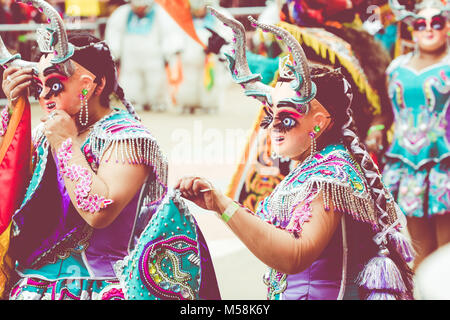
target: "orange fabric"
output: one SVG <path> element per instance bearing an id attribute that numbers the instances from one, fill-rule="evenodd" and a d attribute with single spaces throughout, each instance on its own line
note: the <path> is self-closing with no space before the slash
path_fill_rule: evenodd
<path id="1" fill-rule="evenodd" d="M 193 22 L 192 15 L 190 11 L 190 6 L 188 0 L 156 0 L 156 2 L 168 12 L 168 13 L 186 33 L 202 46 L 204 49 L 206 46 L 199 38 L 196 32 Z"/>
<path id="2" fill-rule="evenodd" d="M 182 62 L 180 56 L 177 56 L 176 64 L 173 71 L 168 64 L 166 64 L 165 69 L 166 72 L 169 85 L 169 89 L 172 102 L 175 106 L 177 102 L 176 99 L 177 92 L 178 94 L 179 87 L 183 80 L 183 69 Z"/>

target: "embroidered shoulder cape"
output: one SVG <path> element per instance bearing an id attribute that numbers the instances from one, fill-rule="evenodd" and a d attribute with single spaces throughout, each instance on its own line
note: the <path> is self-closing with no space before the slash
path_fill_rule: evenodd
<path id="1" fill-rule="evenodd" d="M 348 214 L 355 220 L 370 224 L 374 230 L 379 229 L 378 220 L 374 200 L 371 196 L 370 190 L 361 168 L 343 145 L 330 145 L 292 170 L 277 186 L 269 197 L 265 198 L 260 204 L 256 214 L 264 220 L 280 228 L 285 229 L 290 225 L 289 231 L 296 233 L 300 232 L 303 224 L 309 217 L 304 215 L 305 210 L 299 210 L 299 206 L 307 205 L 321 192 L 323 193 L 325 210 L 329 210 L 331 202 L 335 211 Z M 387 205 L 390 223 L 395 221 L 397 216 L 394 202 L 390 201 Z"/>

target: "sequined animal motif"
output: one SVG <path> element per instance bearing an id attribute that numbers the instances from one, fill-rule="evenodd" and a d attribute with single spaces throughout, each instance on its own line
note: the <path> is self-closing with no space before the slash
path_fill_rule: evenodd
<path id="1" fill-rule="evenodd" d="M 188 299 L 190 300 L 195 299 L 195 293 L 188 282 L 192 280 L 190 272 L 183 270 L 182 264 L 191 264 L 195 265 L 198 255 L 198 251 L 196 247 L 196 242 L 184 236 L 174 236 L 167 239 L 163 239 L 148 243 L 139 263 L 139 269 L 140 275 L 147 289 L 155 296 L 162 299 L 178 299 L 183 300 Z"/>
<path id="2" fill-rule="evenodd" d="M 198 300 L 201 280 L 200 249 L 196 224 L 194 218 L 180 198 L 179 192 L 175 192 L 166 197 L 160 208 L 153 216 L 141 235 L 132 253 L 116 264 L 114 268 L 125 292 L 126 299 L 131 300 Z"/>

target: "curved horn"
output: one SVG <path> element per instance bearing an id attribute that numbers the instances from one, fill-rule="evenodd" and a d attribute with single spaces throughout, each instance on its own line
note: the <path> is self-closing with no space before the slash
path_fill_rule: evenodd
<path id="1" fill-rule="evenodd" d="M 310 72 L 307 59 L 303 49 L 294 37 L 286 30 L 279 27 L 258 22 L 253 17 L 249 16 L 248 18 L 253 26 L 259 27 L 264 31 L 273 33 L 278 39 L 283 41 L 287 46 L 293 57 L 294 61 L 294 66 L 286 65 L 294 74 L 296 79 L 290 84 L 295 91 L 300 92 L 301 96 L 298 103 L 308 103 L 315 97 L 316 91 L 316 85 L 311 81 Z"/>
<path id="2" fill-rule="evenodd" d="M 247 96 L 251 96 L 259 100 L 264 104 L 267 102 L 272 107 L 272 97 L 273 87 L 266 85 L 261 82 L 261 75 L 251 73 L 248 64 L 246 54 L 246 49 L 245 28 L 240 22 L 232 18 L 228 18 L 224 14 L 209 6 L 207 8 L 210 10 L 211 14 L 215 16 L 227 26 L 233 30 L 234 36 L 231 46 L 232 46 L 232 55 L 224 53 L 229 62 L 229 67 L 234 81 L 239 84 L 245 89 L 245 93 Z"/>
<path id="3" fill-rule="evenodd" d="M 21 67 L 28 67 L 35 68 L 37 67 L 37 63 L 26 61 L 21 59 L 21 55 L 19 54 L 12 55 L 8 50 L 5 45 L 0 35 L 0 65 L 4 67 L 5 68 L 9 66 Z"/>
<path id="4" fill-rule="evenodd" d="M 54 58 L 50 61 L 54 64 L 60 64 L 64 73 L 68 76 L 72 75 L 74 71 L 74 65 L 68 60 L 74 53 L 74 46 L 69 43 L 68 40 L 66 31 L 63 20 L 57 11 L 47 2 L 43 0 L 27 0 L 26 2 L 23 0 L 17 0 L 17 2 L 22 2 L 33 6 L 45 14 L 51 27 L 50 31 L 51 33 L 51 38 L 47 40 L 49 41 L 48 46 L 53 48 Z"/>
<path id="5" fill-rule="evenodd" d="M 442 1 L 438 0 L 426 0 L 422 2 L 415 5 L 415 10 L 419 11 L 420 10 L 427 8 L 435 8 L 441 11 L 441 14 L 447 17 L 448 19 L 450 8 L 450 4 L 447 0 L 444 4 Z"/>

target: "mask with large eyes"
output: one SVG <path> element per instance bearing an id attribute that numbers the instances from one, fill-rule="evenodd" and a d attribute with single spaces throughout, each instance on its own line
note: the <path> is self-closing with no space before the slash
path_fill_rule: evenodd
<path id="1" fill-rule="evenodd" d="M 279 113 L 278 113 L 275 119 L 276 122 L 273 127 L 282 133 L 287 133 L 298 125 L 298 121 L 295 119 L 299 117 L 290 112 L 283 111 Z"/>
<path id="2" fill-rule="evenodd" d="M 282 111 L 277 114 L 275 118 L 276 123 L 274 124 L 273 128 L 283 133 L 287 133 L 288 132 L 298 125 L 297 119 L 301 116 L 287 111 Z M 266 129 L 271 125 L 274 120 L 273 115 L 266 111 L 266 115 L 261 122 L 260 125 L 261 128 Z"/>
<path id="3" fill-rule="evenodd" d="M 45 87 L 49 87 L 49 90 L 44 99 L 48 100 L 52 97 L 57 97 L 64 89 L 63 81 L 67 79 L 60 76 L 50 76 L 46 79 L 45 83 Z M 42 95 L 41 94 L 44 89 L 42 85 L 43 84 L 38 84 L 36 90 L 38 95 Z"/>
<path id="4" fill-rule="evenodd" d="M 272 112 L 271 112 L 266 108 L 263 109 L 266 115 L 264 117 L 260 124 L 260 127 L 264 129 L 267 129 L 273 121 L 273 116 Z"/>
<path id="5" fill-rule="evenodd" d="M 447 22 L 445 17 L 442 15 L 436 15 L 431 18 L 430 25 L 430 27 L 435 30 L 442 30 L 444 29 Z M 415 31 L 423 31 L 427 29 L 427 23 L 428 23 L 426 18 L 420 17 L 413 23 L 413 27 Z"/>

